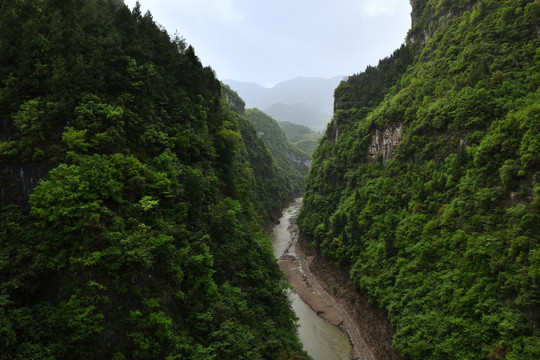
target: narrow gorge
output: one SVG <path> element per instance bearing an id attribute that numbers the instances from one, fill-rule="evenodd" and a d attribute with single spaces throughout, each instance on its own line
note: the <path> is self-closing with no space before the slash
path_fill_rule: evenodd
<path id="1" fill-rule="evenodd" d="M 412 25 L 401 46 L 376 64 L 343 79 L 334 91 L 334 114 L 323 135 L 288 126 L 289 130 L 306 135 L 291 142 L 277 120 L 257 109 L 249 109 L 235 90 L 221 82 L 181 35 L 168 33 L 138 1 L 132 10 L 121 0 L 19 0 L 0 3 L 0 360 L 22 359 L 365 360 L 540 359 L 540 4 L 539 0 L 412 0 Z M 354 41 L 340 50 L 346 55 Z"/>
<path id="2" fill-rule="evenodd" d="M 286 275 L 293 292 L 288 296 L 299 319 L 299 334 L 305 350 L 316 360 L 349 359 L 353 360 L 402 359 L 391 347 L 393 331 L 388 321 L 372 303 L 356 292 L 346 272 L 337 268 L 310 247 L 306 238 L 301 235 L 295 221 L 301 206 L 301 199 L 297 199 L 285 209 L 278 225 L 275 226 L 271 235 L 275 255 L 281 269 Z M 347 346 L 344 341 L 350 342 L 351 346 Z M 342 332 L 336 334 L 337 329 Z"/>
<path id="3" fill-rule="evenodd" d="M 319 292 L 320 286 L 310 273 L 304 258 L 296 255 L 296 244 L 298 232 L 293 224 L 301 205 L 301 199 L 297 199 L 294 203 L 285 209 L 279 223 L 274 228 L 271 235 L 274 254 L 277 259 L 281 270 L 287 275 L 288 281 L 292 288 L 288 296 L 292 306 L 298 318 L 300 339 L 305 350 L 316 360 L 345 360 L 350 359 L 352 349 L 347 336 L 338 329 L 339 320 L 335 313 L 334 304 L 329 303 L 325 292 Z"/>

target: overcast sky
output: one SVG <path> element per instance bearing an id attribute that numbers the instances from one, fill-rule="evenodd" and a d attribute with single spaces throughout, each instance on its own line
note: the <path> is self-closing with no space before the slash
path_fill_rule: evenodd
<path id="1" fill-rule="evenodd" d="M 410 24 L 410 0 L 140 0 L 142 12 L 150 11 L 155 22 L 162 25 L 171 35 L 177 32 L 194 48 L 202 63 L 212 67 L 220 80 L 229 79 L 257 83 L 268 87 L 297 76 L 330 78 L 339 75 L 350 75 L 363 71 L 367 65 L 376 65 L 380 59 L 389 55 L 403 43 Z M 132 9 L 137 0 L 125 0 L 126 5 Z"/>

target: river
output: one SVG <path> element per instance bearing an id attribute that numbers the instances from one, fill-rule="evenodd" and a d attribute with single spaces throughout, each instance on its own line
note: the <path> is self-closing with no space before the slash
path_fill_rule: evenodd
<path id="1" fill-rule="evenodd" d="M 299 319 L 299 337 L 303 344 L 304 348 L 314 360 L 349 360 L 352 348 L 347 336 L 336 327 L 320 317 L 305 303 L 302 300 L 296 292 L 290 290 L 289 297 L 293 309 Z M 275 226 L 271 235 L 274 253 L 277 259 L 296 257 L 294 240 L 290 229 L 290 225 L 291 219 L 295 218 L 299 211 L 301 206 L 301 199 L 297 199 L 292 205 L 285 209 L 278 225 Z"/>

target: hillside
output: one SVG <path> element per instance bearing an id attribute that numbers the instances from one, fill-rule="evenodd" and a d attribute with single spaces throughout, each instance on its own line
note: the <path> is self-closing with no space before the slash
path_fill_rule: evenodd
<path id="1" fill-rule="evenodd" d="M 223 81 L 240 95 L 246 102 L 248 108 L 257 108 L 279 121 L 286 121 L 307 126 L 317 131 L 324 131 L 332 115 L 334 90 L 343 78 L 339 76 L 330 79 L 297 77 L 277 84 L 271 88 L 266 88 L 257 84 L 228 80 Z"/>
<path id="2" fill-rule="evenodd" d="M 286 121 L 283 121 L 278 123 L 284 132 L 287 138 L 287 140 L 296 146 L 301 150 L 310 155 L 312 155 L 318 144 L 321 134 L 315 132 L 306 126 L 294 124 Z"/>
<path id="3" fill-rule="evenodd" d="M 393 347 L 406 359 L 540 359 L 540 249 L 540 76 L 540 4 L 533 0 L 476 0 L 458 1 L 414 0 L 413 5 L 413 22 L 406 44 L 376 66 L 350 77 L 336 89 L 334 117 L 317 150 L 307 179 L 304 206 L 298 219 L 301 230 L 318 250 L 348 271 L 359 291 L 369 296 L 388 317 L 395 331 Z"/>
<path id="4" fill-rule="evenodd" d="M 267 220 L 278 221 L 283 206 L 290 198 L 303 192 L 304 186 L 304 180 L 309 167 L 305 165 L 311 163 L 311 157 L 305 154 L 287 141 L 284 134 L 273 119 L 258 110 L 250 109 L 246 110 L 244 101 L 228 85 L 222 84 L 222 91 L 226 100 L 234 111 L 247 151 L 247 159 L 253 172 L 254 190 L 256 212 L 260 214 L 268 214 Z"/>
<path id="5" fill-rule="evenodd" d="M 246 116 L 257 131 L 258 136 L 260 137 L 268 149 L 279 168 L 283 170 L 288 176 L 287 180 L 292 184 L 292 188 L 297 195 L 302 193 L 304 189 L 304 179 L 308 172 L 312 160 L 310 156 L 299 149 L 288 141 L 285 134 L 276 121 L 268 115 L 257 109 L 246 109 Z"/>
<path id="6" fill-rule="evenodd" d="M 295 318 L 283 290 L 285 286 L 262 225 L 298 188 L 292 187 L 289 174 L 277 166 L 252 125 L 242 114 L 242 100 L 223 89 L 211 68 L 202 66 L 193 49 L 178 36 L 173 38 L 137 6 L 132 12 L 118 0 L 76 0 L 70 1 L 28 0 L 1 2 L 0 11 L 0 359 L 307 359 L 296 331 Z"/>
<path id="7" fill-rule="evenodd" d="M 322 112 L 310 107 L 304 103 L 286 104 L 280 102 L 273 104 L 265 109 L 264 112 L 268 114 L 280 122 L 291 122 L 303 126 L 312 127 L 320 132 L 324 131 L 331 118 L 331 111 Z"/>

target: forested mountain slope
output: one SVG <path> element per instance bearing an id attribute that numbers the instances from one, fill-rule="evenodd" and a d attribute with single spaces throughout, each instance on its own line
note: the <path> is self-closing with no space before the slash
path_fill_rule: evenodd
<path id="1" fill-rule="evenodd" d="M 311 157 L 303 153 L 288 142 L 283 133 L 274 120 L 267 115 L 257 110 L 245 109 L 245 102 L 228 85 L 222 84 L 224 96 L 235 112 L 241 134 L 247 150 L 247 158 L 252 169 L 255 189 L 254 194 L 256 198 L 256 212 L 267 215 L 274 222 L 278 220 L 285 201 L 289 201 L 292 196 L 298 196 L 304 190 L 304 180 L 309 168 L 302 162 L 311 162 Z"/>
<path id="2" fill-rule="evenodd" d="M 142 15 L 138 7 L 131 11 L 119 1 L 79 0 L 3 1 L 0 6 L 0 309 L 0 359 L 307 359 L 297 337 L 293 314 L 283 292 L 283 278 L 272 255 L 269 240 L 262 228 L 264 217 L 289 197 L 292 189 L 280 181 L 287 176 L 278 169 L 250 123 L 231 108 L 211 68 L 203 68 L 193 50 L 180 38 L 172 39 L 148 14 Z M 265 180 L 258 179 L 257 172 L 265 172 Z"/>
<path id="3" fill-rule="evenodd" d="M 322 134 L 315 132 L 307 126 L 299 125 L 286 121 L 277 123 L 283 130 L 287 138 L 287 140 L 306 153 L 312 155 L 314 151 L 318 146 L 318 142 Z"/>
<path id="4" fill-rule="evenodd" d="M 336 89 L 334 118 L 315 153 L 302 210 L 298 222 L 303 233 L 312 238 L 313 245 L 348 270 L 359 290 L 369 295 L 387 315 L 396 331 L 393 346 L 407 359 L 540 359 L 540 183 L 540 2 L 532 0 L 470 0 L 458 1 L 414 0 L 413 4 L 413 24 L 406 45 L 375 66 L 351 77 Z"/>
<path id="5" fill-rule="evenodd" d="M 257 133 L 263 141 L 275 160 L 277 165 L 288 175 L 287 183 L 288 181 L 294 193 L 299 194 L 303 192 L 304 186 L 304 180 L 311 164 L 311 156 L 302 151 L 288 141 L 284 132 L 279 125 L 276 120 L 258 109 L 246 109 L 246 115 L 257 131 Z"/>

